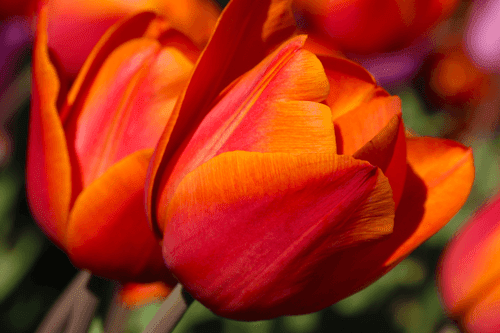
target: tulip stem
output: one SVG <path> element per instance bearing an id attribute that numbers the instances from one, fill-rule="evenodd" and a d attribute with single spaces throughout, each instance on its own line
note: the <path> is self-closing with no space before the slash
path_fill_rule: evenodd
<path id="1" fill-rule="evenodd" d="M 154 317 L 149 323 L 143 332 L 144 333 L 170 333 L 175 327 L 194 300 L 182 287 L 183 286 L 179 283 L 173 290 L 166 300 L 162 305 Z"/>
<path id="2" fill-rule="evenodd" d="M 63 293 L 54 304 L 36 331 L 38 333 L 55 333 L 59 332 L 72 333 L 83 333 L 87 332 L 91 322 L 99 300 L 92 292 L 87 289 L 88 284 L 91 280 L 92 276 L 90 272 L 86 271 L 80 271 Z"/>
<path id="3" fill-rule="evenodd" d="M 114 288 L 113 297 L 109 306 L 104 328 L 104 332 L 109 333 L 119 333 L 124 331 L 124 326 L 126 323 L 130 314 L 130 310 L 123 305 L 120 299 L 120 292 L 123 287 L 120 283 L 116 283 Z"/>

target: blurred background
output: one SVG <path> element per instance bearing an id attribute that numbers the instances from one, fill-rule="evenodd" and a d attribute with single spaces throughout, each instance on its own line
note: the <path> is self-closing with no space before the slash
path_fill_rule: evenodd
<path id="1" fill-rule="evenodd" d="M 422 29 L 411 27 L 413 35 L 399 36 L 377 43 L 377 36 L 362 35 L 357 43 L 350 45 L 330 32 L 317 28 L 327 24 L 324 14 L 319 19 L 305 1 L 298 1 L 296 17 L 302 28 L 318 34 L 321 45 L 334 49 L 359 62 L 371 71 L 381 86 L 401 98 L 405 124 L 414 134 L 450 138 L 473 148 L 476 170 L 476 178 L 470 197 L 462 209 L 442 230 L 421 246 L 389 273 L 368 288 L 320 312 L 307 315 L 278 318 L 274 320 L 245 323 L 218 318 L 200 304 L 195 301 L 174 332 L 285 332 L 294 333 L 327 332 L 428 332 L 452 333 L 459 331 L 441 307 L 435 284 L 435 273 L 440 254 L 449 239 L 474 211 L 499 189 L 500 134 L 498 125 L 500 114 L 500 1 L 449 1 L 449 8 L 444 9 Z M 25 196 L 24 175 L 30 100 L 30 67 L 33 30 L 29 1 L 1 1 L 0 6 L 0 288 L 0 331 L 17 333 L 34 331 L 54 301 L 77 272 L 63 252 L 49 242 L 33 221 Z M 141 332 L 161 305 L 160 301 L 133 310 L 125 326 L 125 332 Z M 100 293 L 103 298 L 89 332 L 103 332 L 104 318 L 113 288 L 112 282 L 103 280 Z M 363 15 L 351 19 L 344 15 L 343 20 L 330 23 L 340 31 L 342 24 L 350 27 L 361 22 Z M 421 16 L 416 1 L 413 8 L 398 11 L 413 16 L 412 23 Z M 396 19 L 380 17 L 374 14 L 372 19 L 382 24 Z M 396 26 L 387 26 L 388 31 L 404 31 Z M 358 7 L 371 1 L 352 1 Z M 420 1 L 427 9 L 430 1 Z M 227 1 L 220 0 L 219 5 L 223 7 Z M 361 48 L 364 39 L 369 46 Z M 374 35 L 374 22 L 369 28 Z"/>

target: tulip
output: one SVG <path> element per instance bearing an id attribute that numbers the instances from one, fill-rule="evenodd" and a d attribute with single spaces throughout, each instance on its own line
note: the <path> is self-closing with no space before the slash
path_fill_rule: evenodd
<path id="1" fill-rule="evenodd" d="M 467 332 L 491 333 L 500 331 L 500 245 L 500 197 L 498 193 L 491 201 L 480 209 L 449 243 L 443 255 L 437 272 L 438 280 L 438 286 L 442 299 L 442 303 L 450 316 L 456 319 Z"/>
<path id="2" fill-rule="evenodd" d="M 43 6 L 40 10 L 33 54 L 33 85 L 27 161 L 27 195 L 35 219 L 50 239 L 67 252 L 76 267 L 88 269 L 97 275 L 116 280 L 143 282 L 162 280 L 172 284 L 176 282 L 164 266 L 160 246 L 149 228 L 144 208 L 143 190 L 149 160 L 155 145 L 172 113 L 173 106 L 188 78 L 199 50 L 190 39 L 171 27 L 170 22 L 151 12 L 144 12 L 119 22 L 106 32 L 83 66 L 68 93 L 63 88 L 64 77 L 60 77 L 49 56 L 47 31 L 47 7 Z"/>
<path id="3" fill-rule="evenodd" d="M 304 0 L 295 0 L 298 14 L 303 20 L 304 27 L 313 34 L 321 36 L 331 44 L 346 52 L 352 52 L 362 54 L 393 51 L 409 45 L 417 38 L 426 32 L 437 23 L 451 14 L 458 4 L 458 0 L 429 0 L 425 1 L 379 0 L 320 0 L 316 1 Z"/>
<path id="4" fill-rule="evenodd" d="M 58 58 L 61 66 L 68 75 L 75 76 L 92 49 L 106 30 L 120 19 L 140 11 L 151 10 L 155 11 L 166 17 L 171 25 L 191 39 L 201 49 L 207 42 L 220 10 L 211 0 L 184 0 L 180 1 L 172 0 L 103 0 L 97 1 L 75 0 L 46 0 L 48 7 L 48 24 L 49 46 Z"/>
<path id="5" fill-rule="evenodd" d="M 434 138 L 406 137 L 401 115 L 400 100 L 377 86 L 372 76 L 360 66 L 343 58 L 315 54 L 309 51 L 305 36 L 295 36 L 296 29 L 289 0 L 233 0 L 226 7 L 211 38 L 176 105 L 151 159 L 146 186 L 148 216 L 153 229 L 163 240 L 163 256 L 168 267 L 192 296 L 218 315 L 239 320 L 257 320 L 317 311 L 363 288 L 394 267 L 414 249 L 442 227 L 462 206 L 471 188 L 474 171 L 471 151 L 456 142 Z"/>

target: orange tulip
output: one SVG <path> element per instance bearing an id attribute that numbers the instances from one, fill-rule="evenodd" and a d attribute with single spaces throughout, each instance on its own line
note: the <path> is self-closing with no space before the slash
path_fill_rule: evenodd
<path id="1" fill-rule="evenodd" d="M 430 138 L 406 138 L 401 115 L 400 100 L 377 86 L 371 75 L 358 65 L 342 58 L 316 55 L 309 51 L 305 36 L 291 37 L 296 30 L 289 0 L 233 0 L 227 6 L 209 43 L 197 63 L 190 80 L 177 103 L 151 160 L 147 185 L 147 205 L 152 227 L 163 240 L 163 254 L 167 265 L 191 295 L 217 314 L 234 319 L 255 320 L 317 311 L 363 288 L 391 269 L 414 249 L 442 227 L 464 203 L 472 184 L 474 171 L 471 150 L 453 141 Z"/>
<path id="2" fill-rule="evenodd" d="M 297 11 L 303 20 L 302 24 L 310 33 L 320 36 L 344 51 L 365 54 L 369 53 L 393 51 L 409 45 L 414 40 L 452 12 L 457 6 L 459 0 L 414 0 L 410 1 L 406 0 L 320 0 L 316 1 L 306 0 L 294 0 Z"/>
<path id="3" fill-rule="evenodd" d="M 207 42 L 220 10 L 211 0 L 184 0 L 180 1 L 172 0 L 102 0 L 98 1 L 76 0 L 46 0 L 48 7 L 48 24 L 49 46 L 58 58 L 63 69 L 71 76 L 75 76 L 92 49 L 106 30 L 120 19 L 140 11 L 151 10 L 155 11 L 167 18 L 170 24 L 186 35 L 199 47 L 203 47 Z"/>
<path id="4" fill-rule="evenodd" d="M 144 208 L 143 190 L 149 159 L 165 125 L 171 116 L 174 104 L 188 79 L 199 50 L 189 38 L 172 28 L 169 21 L 151 12 L 144 12 L 117 23 L 104 35 L 85 63 L 69 92 L 64 91 L 61 78 L 51 61 L 47 44 L 47 7 L 43 7 L 39 13 L 33 58 L 32 104 L 29 131 L 27 174 L 27 192 L 30 205 L 38 224 L 57 245 L 66 251 L 76 267 L 90 269 L 94 274 L 117 280 L 150 281 L 163 280 L 174 283 L 163 262 L 160 245 L 149 228 Z"/>
<path id="5" fill-rule="evenodd" d="M 479 210 L 477 214 L 460 231 L 449 243 L 442 257 L 438 272 L 438 285 L 443 303 L 450 316 L 457 319 L 467 332 L 495 333 L 500 331 L 500 198 L 498 194 L 492 201 Z"/>

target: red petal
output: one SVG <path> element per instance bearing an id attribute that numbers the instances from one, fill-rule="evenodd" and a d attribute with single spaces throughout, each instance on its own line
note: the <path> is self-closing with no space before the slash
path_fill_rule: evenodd
<path id="1" fill-rule="evenodd" d="M 29 132 L 27 171 L 27 193 L 31 208 L 39 225 L 55 243 L 61 246 L 65 236 L 65 232 L 71 198 L 72 187 L 71 182 L 71 169 L 66 142 L 63 129 L 56 106 L 60 85 L 56 71 L 49 59 L 47 44 L 46 26 L 47 22 L 47 11 L 45 7 L 40 10 L 37 26 L 37 33 L 33 53 L 33 82 Z"/>
<path id="2" fill-rule="evenodd" d="M 168 208 L 163 245 L 163 251 L 167 265 L 191 294 L 217 314 L 232 318 L 247 320 L 265 319 L 287 314 L 298 314 L 316 311 L 332 304 L 336 289 L 331 287 L 331 279 L 343 272 L 334 269 L 330 262 L 339 251 L 391 233 L 394 215 L 394 205 L 388 181 L 379 170 L 365 162 L 358 161 L 348 156 L 320 154 L 307 154 L 293 155 L 280 153 L 268 154 L 244 152 L 223 153 L 202 165 L 184 178 Z"/>
<path id="3" fill-rule="evenodd" d="M 470 311 L 473 307 L 479 307 L 483 308 L 487 301 L 482 305 L 476 305 L 484 298 L 499 284 L 500 272 L 500 260 L 498 260 L 500 253 L 500 197 L 497 196 L 494 200 L 483 208 L 451 242 L 443 256 L 439 271 L 439 287 L 446 307 L 455 317 Z M 481 316 L 477 312 L 474 317 Z"/>
<path id="4" fill-rule="evenodd" d="M 86 188 L 78 197 L 71 212 L 68 227 L 66 244 L 70 257 L 76 266 L 91 270 L 94 274 L 115 280 L 126 281 L 148 282 L 162 280 L 174 285 L 176 281 L 170 275 L 163 262 L 161 254 L 161 248 L 148 225 L 145 213 L 143 188 L 149 160 L 152 150 L 137 152 L 128 156 L 108 169 L 105 173 Z"/>

